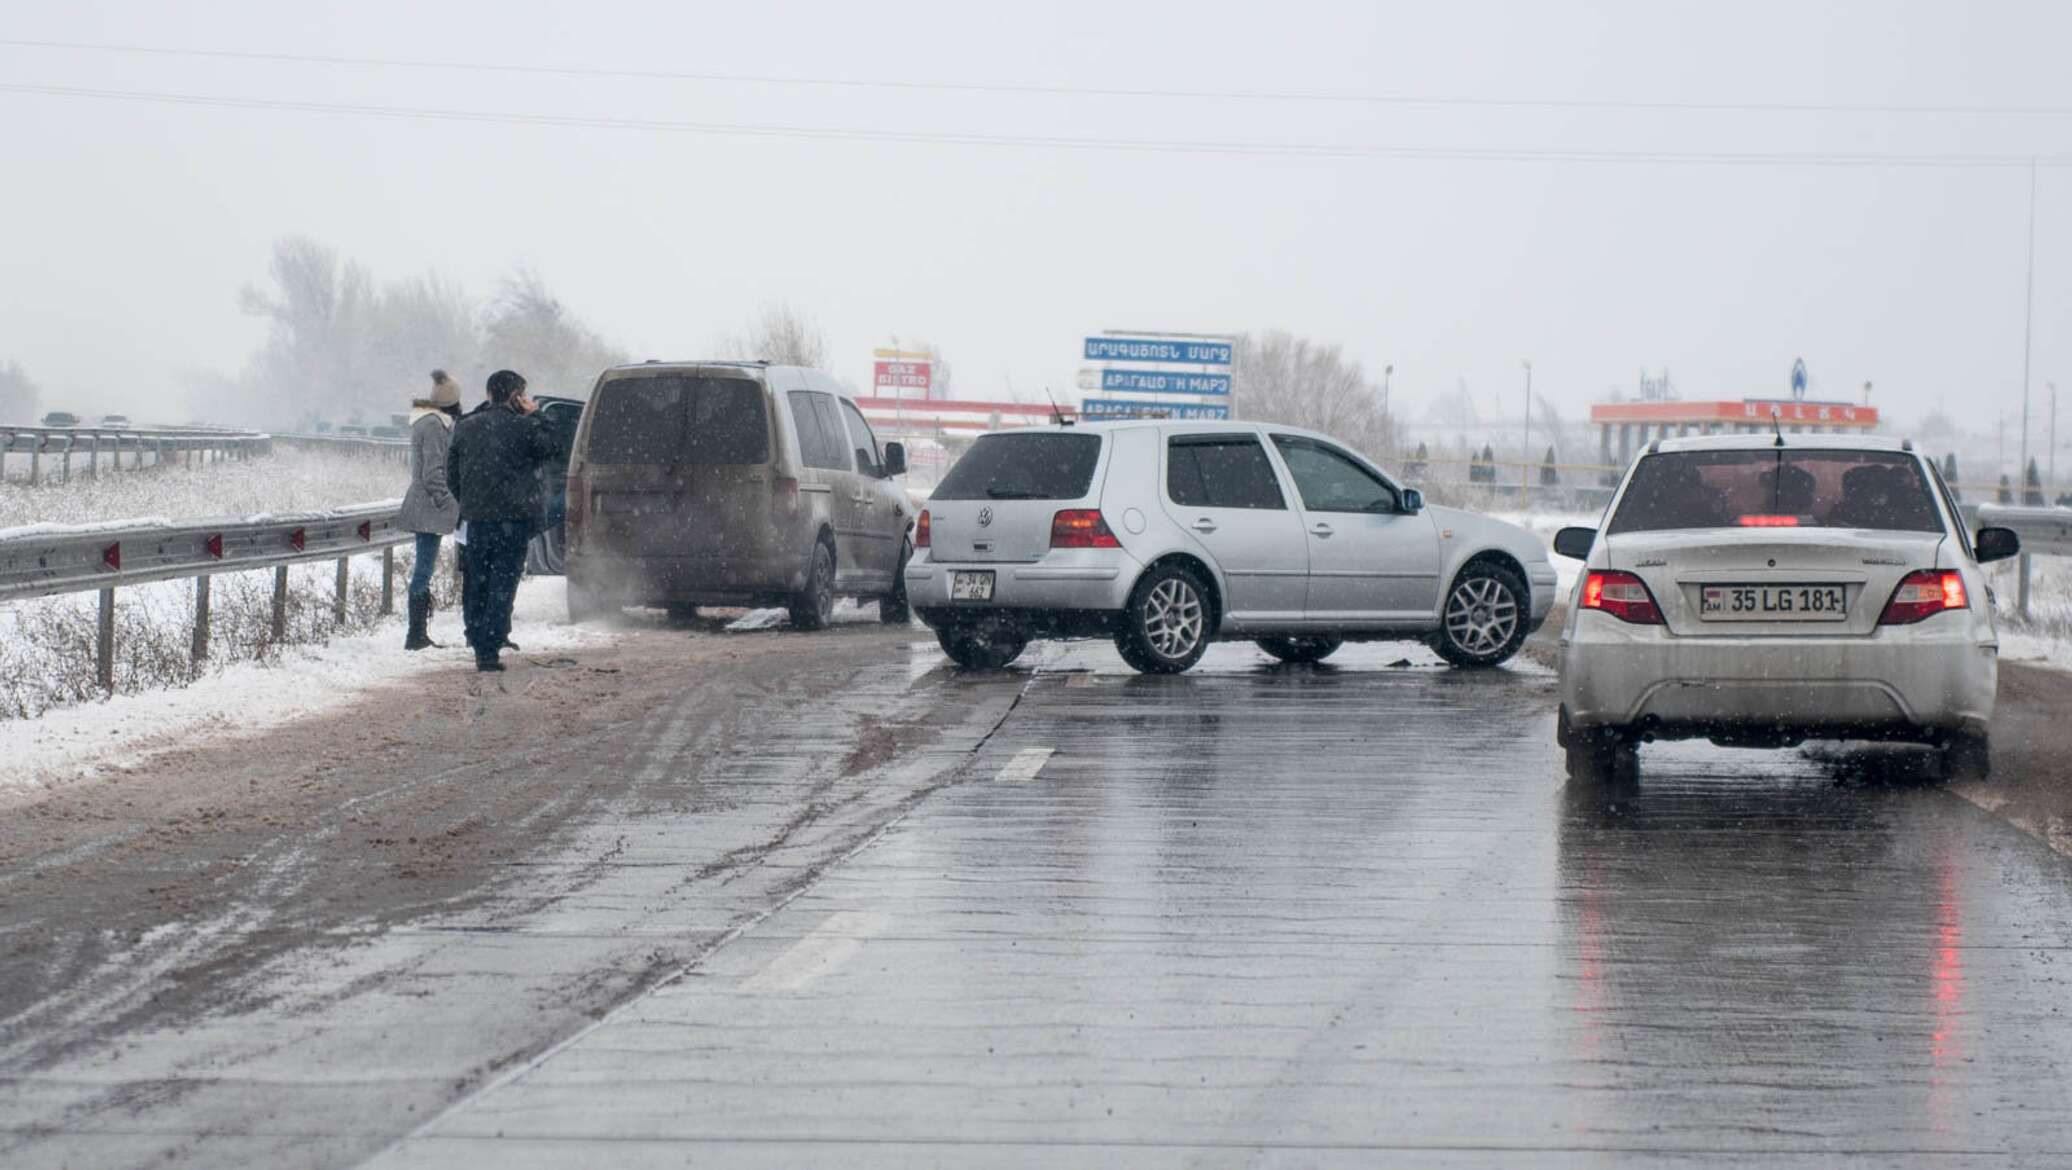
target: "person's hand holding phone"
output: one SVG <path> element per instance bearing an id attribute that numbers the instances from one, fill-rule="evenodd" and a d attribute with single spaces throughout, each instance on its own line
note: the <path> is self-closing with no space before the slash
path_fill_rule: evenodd
<path id="1" fill-rule="evenodd" d="M 520 415 L 529 415 L 534 413 L 537 407 L 526 391 L 520 390 L 513 397 L 513 405 Z"/>

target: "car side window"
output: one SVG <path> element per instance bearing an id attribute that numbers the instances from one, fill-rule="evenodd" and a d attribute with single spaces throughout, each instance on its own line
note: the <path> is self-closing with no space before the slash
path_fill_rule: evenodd
<path id="1" fill-rule="evenodd" d="M 1393 513 L 1401 510 L 1396 490 L 1344 452 L 1313 439 L 1276 433 L 1272 438 L 1289 470 L 1306 509 L 1313 512 L 1370 513 Z"/>
<path id="2" fill-rule="evenodd" d="M 883 459 L 881 450 L 867 422 L 854 404 L 845 399 L 839 400 L 843 415 L 848 425 L 849 443 L 857 460 L 858 468 L 868 474 L 882 476 Z"/>
<path id="3" fill-rule="evenodd" d="M 1976 560 L 1972 537 L 1959 504 L 1935 462 L 1931 459 L 1924 461 L 1937 491 L 1954 522 L 1954 529 L 1959 544 L 1968 559 Z"/>
<path id="4" fill-rule="evenodd" d="M 831 470 L 850 471 L 857 470 L 848 446 L 846 431 L 833 398 L 825 393 L 813 392 L 809 394 L 825 440 L 824 461 L 815 465 Z"/>
<path id="5" fill-rule="evenodd" d="M 1167 490 L 1170 500 L 1182 506 L 1271 510 L 1285 510 L 1286 506 L 1276 475 L 1257 436 L 1238 434 L 1178 435 L 1168 439 Z"/>
<path id="6" fill-rule="evenodd" d="M 850 470 L 848 462 L 842 455 L 846 437 L 841 428 L 839 419 L 833 416 L 832 410 L 823 406 L 827 395 L 806 391 L 790 391 L 787 399 L 799 437 L 800 455 L 808 467 L 823 469 Z M 831 432 L 827 426 L 831 421 L 834 425 Z"/>

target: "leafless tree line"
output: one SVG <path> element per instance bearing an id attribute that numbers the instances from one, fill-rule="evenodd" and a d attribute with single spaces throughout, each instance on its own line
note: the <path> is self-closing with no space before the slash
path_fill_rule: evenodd
<path id="1" fill-rule="evenodd" d="M 1371 458 L 1385 461 L 1396 449 L 1394 422 L 1383 409 L 1381 388 L 1358 361 L 1346 357 L 1340 344 L 1320 342 L 1277 329 L 1240 336 L 1234 350 L 1235 413 L 1242 418 L 1308 428 L 1335 436 Z"/>

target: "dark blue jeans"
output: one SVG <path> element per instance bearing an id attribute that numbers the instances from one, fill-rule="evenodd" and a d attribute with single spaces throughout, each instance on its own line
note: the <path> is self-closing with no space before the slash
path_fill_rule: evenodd
<path id="1" fill-rule="evenodd" d="M 478 660 L 495 661 L 510 630 L 513 606 L 533 526 L 523 521 L 469 521 L 465 548 L 466 572 L 463 587 L 463 606 L 466 637 Z"/>
<path id="2" fill-rule="evenodd" d="M 417 533 L 415 540 L 415 560 L 408 587 L 408 594 L 428 594 L 436 566 L 442 538 L 438 533 Z"/>

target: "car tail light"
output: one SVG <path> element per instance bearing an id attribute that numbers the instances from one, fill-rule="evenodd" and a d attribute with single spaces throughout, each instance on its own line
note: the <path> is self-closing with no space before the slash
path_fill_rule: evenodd
<path id="1" fill-rule="evenodd" d="M 1800 523 L 1799 517 L 1795 515 L 1745 514 L 1737 518 L 1737 525 L 1744 527 L 1797 527 Z"/>
<path id="2" fill-rule="evenodd" d="M 1058 511 L 1054 516 L 1050 544 L 1051 548 L 1121 548 L 1120 544 L 1099 510 L 1094 509 Z"/>
<path id="3" fill-rule="evenodd" d="M 779 511 L 786 515 L 794 515 L 798 512 L 800 497 L 800 481 L 794 477 L 779 476 L 772 480 L 773 501 Z"/>
<path id="4" fill-rule="evenodd" d="M 931 547 L 932 539 L 930 511 L 923 509 L 919 514 L 916 523 L 913 541 L 913 547 L 917 549 L 926 549 Z"/>
<path id="5" fill-rule="evenodd" d="M 1880 617 L 1880 625 L 1910 624 L 1944 611 L 1968 608 L 1968 596 L 1961 574 L 1954 570 L 1918 570 L 1903 578 Z"/>
<path id="6" fill-rule="evenodd" d="M 1600 610 L 1624 621 L 1637 624 L 1662 624 L 1663 619 L 1657 604 L 1643 581 L 1631 573 L 1607 570 L 1590 572 L 1585 579 L 1580 602 L 1582 608 Z"/>

